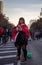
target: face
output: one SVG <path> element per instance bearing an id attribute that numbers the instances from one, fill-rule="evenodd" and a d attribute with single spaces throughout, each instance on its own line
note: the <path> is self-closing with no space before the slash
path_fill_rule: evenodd
<path id="1" fill-rule="evenodd" d="M 20 23 L 21 24 L 23 24 L 23 20 L 21 18 Z"/>

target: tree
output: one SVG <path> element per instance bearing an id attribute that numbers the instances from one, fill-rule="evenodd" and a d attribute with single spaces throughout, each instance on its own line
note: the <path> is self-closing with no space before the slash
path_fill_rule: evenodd
<path id="1" fill-rule="evenodd" d="M 30 30 L 34 32 L 37 30 L 39 30 L 39 32 L 42 28 L 42 18 L 38 18 L 40 19 L 37 19 L 37 21 L 33 22 L 31 26 L 30 25 Z"/>

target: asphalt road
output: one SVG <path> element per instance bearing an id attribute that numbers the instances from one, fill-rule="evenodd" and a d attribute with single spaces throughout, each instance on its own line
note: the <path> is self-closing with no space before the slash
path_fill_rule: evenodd
<path id="1" fill-rule="evenodd" d="M 32 58 L 30 59 L 27 58 L 27 62 L 26 63 L 23 63 L 21 62 L 21 63 L 19 63 L 21 61 L 17 62 L 17 60 L 16 60 L 16 54 L 17 54 L 17 52 L 15 48 L 13 45 L 11 46 L 11 45 L 8 46 L 7 44 L 6 46 L 2 46 L 2 47 L 0 46 L 0 65 L 42 65 L 42 39 L 39 40 L 33 40 L 28 42 L 27 49 L 28 52 L 32 52 Z M 18 63 L 19 63 L 19 64 Z"/>
<path id="2" fill-rule="evenodd" d="M 28 46 L 28 50 L 30 51 L 27 52 L 32 52 L 32 58 L 30 59 L 28 59 L 27 65 L 42 65 L 42 40 L 37 40 L 29 42 Z"/>

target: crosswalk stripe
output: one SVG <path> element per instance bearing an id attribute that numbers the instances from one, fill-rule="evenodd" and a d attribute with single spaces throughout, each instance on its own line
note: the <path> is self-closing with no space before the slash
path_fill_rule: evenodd
<path id="1" fill-rule="evenodd" d="M 0 51 L 0 53 L 6 53 L 17 52 L 17 50 L 13 50 L 15 51 Z"/>
<path id="2" fill-rule="evenodd" d="M 14 48 L 14 46 L 2 46 L 4 45 L 0 46 L 1 49 L 2 47 L 5 48 Z"/>
<path id="3" fill-rule="evenodd" d="M 21 65 L 21 61 L 19 60 L 17 64 L 17 65 Z"/>
<path id="4" fill-rule="evenodd" d="M 4 45 L 4 44 L 0 46 L 0 48 L 3 47 L 7 48 L 8 47 L 13 47 L 14 48 L 16 46 L 12 45 Z"/>
<path id="5" fill-rule="evenodd" d="M 8 59 L 13 62 L 13 59 L 15 60 L 16 59 L 16 55 L 17 55 L 17 50 L 15 46 L 16 46 L 10 43 L 6 45 L 4 44 L 0 46 L 0 60 L 2 60 L 2 62 L 1 63 L 3 64 L 3 62 L 4 62 L 4 65 L 14 65 L 14 63 L 11 63 L 8 61 Z M 4 60 L 6 60 L 4 61 Z M 10 59 L 11 59 L 11 60 Z M 6 62 L 5 61 L 6 61 Z M 9 63 L 8 62 L 9 62 Z M 6 63 L 6 64 L 5 64 Z"/>
<path id="6" fill-rule="evenodd" d="M 2 46 L 6 48 L 9 47 L 13 47 L 14 49 L 14 46 Z M 0 47 L 1 47 L 1 46 L 0 45 Z"/>
<path id="7" fill-rule="evenodd" d="M 9 63 L 11 64 L 3 64 L 6 65 L 14 65 L 14 63 Z"/>
<path id="8" fill-rule="evenodd" d="M 17 56 L 15 55 L 9 55 L 7 56 L 0 56 L 0 59 L 12 58 L 15 58 Z"/>
<path id="9" fill-rule="evenodd" d="M 16 51 L 16 48 L 0 48 L 0 52 L 2 50 L 12 50 L 10 49 L 14 50 L 15 49 Z"/>

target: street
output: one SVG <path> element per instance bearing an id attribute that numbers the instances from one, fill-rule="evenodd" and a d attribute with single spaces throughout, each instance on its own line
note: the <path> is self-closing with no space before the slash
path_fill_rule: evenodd
<path id="1" fill-rule="evenodd" d="M 26 63 L 21 63 L 23 62 L 18 61 L 17 63 L 16 57 L 17 51 L 14 45 L 14 43 L 11 43 L 9 42 L 5 45 L 0 46 L 0 65 L 38 65 L 42 65 L 42 39 L 38 40 L 33 40 L 28 42 L 27 49 L 28 52 L 32 52 L 32 58 L 30 59 L 27 58 L 27 59 Z M 20 64 L 18 63 L 20 62 Z"/>

